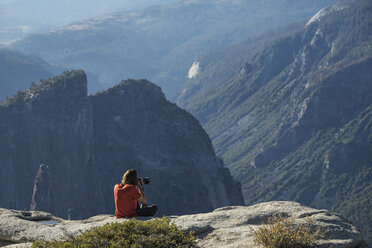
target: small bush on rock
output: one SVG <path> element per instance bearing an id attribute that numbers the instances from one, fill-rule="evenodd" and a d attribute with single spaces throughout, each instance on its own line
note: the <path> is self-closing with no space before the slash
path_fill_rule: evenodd
<path id="1" fill-rule="evenodd" d="M 186 233 L 178 229 L 175 225 L 170 223 L 170 219 L 164 217 L 161 219 L 156 219 L 148 221 L 141 221 L 133 219 L 120 223 L 115 223 L 107 224 L 103 226 L 94 228 L 75 237 L 71 237 L 64 241 L 52 241 L 54 242 L 36 241 L 33 243 L 32 248 L 51 247 L 63 248 L 78 247 L 90 248 L 111 247 L 191 247 L 195 247 L 195 237 L 193 233 Z"/>
<path id="2" fill-rule="evenodd" d="M 271 218 L 270 217 L 268 225 L 258 228 L 258 230 L 253 233 L 254 241 L 258 246 L 262 246 L 266 248 L 307 248 L 316 247 L 316 241 L 323 236 L 321 229 L 315 229 L 315 230 L 311 228 L 312 222 L 309 218 L 305 224 L 296 225 L 293 218 L 284 218 L 281 216 L 275 216 Z"/>

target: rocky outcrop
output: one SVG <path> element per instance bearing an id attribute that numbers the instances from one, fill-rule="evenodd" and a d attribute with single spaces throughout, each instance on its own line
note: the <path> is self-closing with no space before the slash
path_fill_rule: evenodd
<path id="1" fill-rule="evenodd" d="M 91 99 L 93 112 L 94 137 L 95 161 L 104 179 L 102 185 L 104 192 L 112 191 L 112 186 L 118 179 L 108 174 L 121 176 L 124 170 L 133 167 L 137 168 L 141 176 L 148 176 L 152 179 L 151 184 L 144 189 L 148 194 L 149 200 L 158 204 L 160 214 L 180 214 L 194 212 L 206 212 L 221 205 L 236 204 L 242 204 L 243 200 L 238 184 L 233 181 L 231 175 L 216 157 L 210 139 L 194 117 L 174 104 L 169 103 L 159 87 L 144 80 L 128 80 L 103 93 L 98 94 Z M 104 194 L 104 201 L 109 208 L 113 208 L 112 195 Z"/>
<path id="2" fill-rule="evenodd" d="M 51 183 L 51 176 L 50 171 L 48 166 L 44 164 L 43 163 L 40 167 L 34 182 L 34 186 L 30 210 L 38 210 L 38 208 L 47 208 L 49 209 L 54 208 L 49 204 L 53 204 L 54 200 L 52 195 L 51 197 L 52 192 Z"/>
<path id="3" fill-rule="evenodd" d="M 274 215 L 280 215 L 294 218 L 296 224 L 300 224 L 305 222 L 308 217 L 312 219 L 314 228 L 320 227 L 324 231 L 324 235 L 323 239 L 318 240 L 318 247 L 331 247 L 335 248 L 348 247 L 352 248 L 365 247 L 365 243 L 362 236 L 355 226 L 340 216 L 325 210 L 319 210 L 302 206 L 294 202 L 268 202 L 246 207 L 240 206 L 234 206 L 219 208 L 210 213 L 178 216 L 171 216 L 172 222 L 185 231 L 193 231 L 198 235 L 197 245 L 201 247 L 255 247 L 252 234 L 256 230 L 260 227 L 268 223 L 268 219 Z M 84 220 L 69 221 L 61 219 L 44 212 L 24 211 L 19 211 L 4 209 L 0 209 L 0 242 L 17 244 L 28 248 L 33 240 L 60 240 L 69 236 L 78 234 L 97 226 L 101 226 L 107 223 L 127 221 L 124 219 L 117 219 L 111 215 L 100 215 Z M 142 217 L 141 220 L 147 220 Z"/>
<path id="4" fill-rule="evenodd" d="M 0 106 L 0 150 L 1 154 L 0 161 L 1 166 L 0 173 L 0 206 L 16 209 L 29 209 L 34 191 L 35 178 L 38 173 L 40 164 L 46 164 L 50 171 L 50 178 L 49 189 L 38 187 L 37 191 L 47 193 L 51 188 L 51 193 L 44 196 L 38 195 L 39 199 L 44 198 L 43 202 L 49 202 L 48 206 L 33 206 L 37 209 L 46 210 L 58 216 L 68 217 L 69 208 L 72 215 L 77 217 L 81 214 L 86 217 L 93 215 L 97 210 L 87 207 L 88 202 L 98 203 L 101 192 L 98 180 L 94 180 L 98 175 L 98 171 L 92 162 L 94 158 L 93 151 L 93 128 L 91 124 L 91 109 L 87 94 L 87 86 L 86 75 L 81 71 L 74 71 L 49 80 L 45 80 L 26 91 L 18 93 Z M 91 180 L 97 182 L 90 185 L 89 190 L 82 191 Z"/>
<path id="5" fill-rule="evenodd" d="M 229 172 L 218 159 L 208 136 L 193 116 L 175 105 L 167 101 L 159 87 L 145 80 L 126 80 L 111 89 L 93 96 L 87 96 L 87 80 L 84 71 L 72 71 L 51 79 L 45 80 L 25 91 L 19 93 L 0 105 L 0 206 L 15 209 L 31 209 L 47 211 L 64 218 L 85 218 L 101 213 L 114 213 L 113 185 L 120 182 L 123 173 L 130 168 L 136 168 L 140 175 L 151 177 L 151 184 L 145 189 L 149 202 L 158 204 L 160 216 L 164 214 L 180 214 L 206 212 L 222 206 L 242 204 L 243 200 L 239 184 L 233 181 Z"/>

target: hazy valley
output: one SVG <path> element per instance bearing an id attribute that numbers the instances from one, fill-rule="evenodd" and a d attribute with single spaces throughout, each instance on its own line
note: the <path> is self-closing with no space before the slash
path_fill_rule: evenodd
<path id="1" fill-rule="evenodd" d="M 10 47 L 26 54 L 36 54 L 48 62 L 59 64 L 66 67 L 83 69 L 88 73 L 92 73 L 96 75 L 101 86 L 89 85 L 89 91 L 93 93 L 111 86 L 125 78 L 146 78 L 162 87 L 167 97 L 172 98 L 176 96 L 182 88 L 188 69 L 199 55 L 217 48 L 235 44 L 251 37 L 255 37 L 266 31 L 310 18 L 314 14 L 320 9 L 333 1 L 296 1 L 281 0 L 262 1 L 258 0 L 250 1 L 226 1 L 200 0 L 196 1 L 186 1 L 171 5 L 150 7 L 139 11 L 117 13 L 75 23 L 50 32 L 31 35 L 19 41 L 11 43 Z"/>

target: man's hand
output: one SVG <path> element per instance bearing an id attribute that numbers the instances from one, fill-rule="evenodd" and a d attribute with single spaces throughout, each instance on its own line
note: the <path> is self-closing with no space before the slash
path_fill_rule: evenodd
<path id="1" fill-rule="evenodd" d="M 140 177 L 138 181 L 139 181 L 140 185 L 140 186 L 145 184 L 144 183 L 144 182 L 142 177 Z"/>

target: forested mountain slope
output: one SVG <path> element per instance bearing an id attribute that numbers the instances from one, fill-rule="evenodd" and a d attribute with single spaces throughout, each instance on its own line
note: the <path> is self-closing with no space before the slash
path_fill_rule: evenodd
<path id="1" fill-rule="evenodd" d="M 241 70 L 217 87 L 207 86 L 200 97 L 188 96 L 182 100 L 192 97 L 192 101 L 180 101 L 181 105 L 191 112 L 200 120 L 211 137 L 218 153 L 224 158 L 234 177 L 243 183 L 243 193 L 247 204 L 270 200 L 294 200 L 319 208 L 323 207 L 336 210 L 349 218 L 361 227 L 368 240 L 372 243 L 372 218 L 370 210 L 372 206 L 372 45 L 372 2 L 368 0 L 355 0 L 351 1 L 339 1 L 330 7 L 324 9 L 311 18 L 300 32 L 279 40 L 242 65 Z M 198 84 L 198 77 L 208 77 L 208 68 L 213 68 L 213 63 L 205 67 L 201 63 L 200 71 L 193 80 Z"/>

